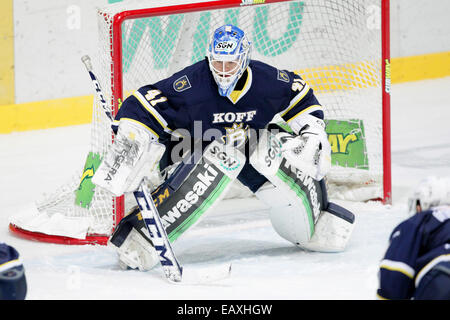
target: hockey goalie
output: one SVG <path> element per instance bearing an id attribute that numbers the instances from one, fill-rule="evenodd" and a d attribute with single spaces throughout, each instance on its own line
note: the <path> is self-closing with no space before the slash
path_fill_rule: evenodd
<path id="1" fill-rule="evenodd" d="M 289 242 L 306 250 L 336 252 L 344 250 L 350 238 L 354 223 L 354 214 L 327 200 L 325 177 L 331 166 L 331 152 L 325 129 L 324 117 L 326 113 L 309 86 L 299 75 L 251 59 L 251 44 L 243 30 L 231 25 L 224 25 L 213 32 L 205 59 L 185 68 L 166 79 L 139 88 L 123 102 L 113 122 L 114 142 L 92 180 L 97 185 L 118 196 L 136 190 L 145 176 L 150 178 L 153 199 L 171 243 L 215 208 L 229 189 L 233 181 L 237 179 L 270 207 L 270 220 L 277 233 Z M 117 248 L 120 264 L 127 268 L 148 270 L 158 262 L 158 258 L 136 205 L 120 222 L 110 240 Z M 276 115 L 289 125 L 283 129 L 272 121 Z"/>

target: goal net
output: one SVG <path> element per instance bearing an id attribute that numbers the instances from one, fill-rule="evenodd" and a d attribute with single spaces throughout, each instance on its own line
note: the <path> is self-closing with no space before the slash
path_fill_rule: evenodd
<path id="1" fill-rule="evenodd" d="M 189 65 L 205 58 L 208 42 L 213 31 L 222 24 L 232 23 L 245 31 L 253 45 L 252 59 L 263 61 L 280 69 L 294 71 L 301 75 L 313 89 L 325 112 L 328 136 L 332 149 L 332 170 L 327 178 L 330 198 L 364 201 L 372 199 L 390 200 L 389 109 L 389 90 L 390 82 L 389 55 L 388 0 L 277 0 L 159 1 L 144 0 L 119 2 L 97 10 L 99 55 L 93 57 L 94 71 L 114 114 L 121 102 L 141 86 L 156 82 Z M 94 186 L 89 180 L 112 141 L 110 123 L 99 103 L 95 100 L 91 128 L 91 147 L 84 168 L 81 164 L 75 179 L 38 203 L 30 211 L 13 216 L 10 226 L 12 231 L 26 237 L 43 241 L 80 244 L 85 243 L 104 244 L 129 205 L 124 197 L 116 198 Z M 232 197 L 250 194 L 237 184 Z"/>

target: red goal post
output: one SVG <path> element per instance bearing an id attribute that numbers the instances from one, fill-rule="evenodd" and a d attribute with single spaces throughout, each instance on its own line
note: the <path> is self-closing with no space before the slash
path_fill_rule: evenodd
<path id="1" fill-rule="evenodd" d="M 153 0 L 118 2 L 98 10 L 99 54 L 94 59 L 94 70 L 115 114 L 123 100 L 134 90 L 145 84 L 153 83 L 204 57 L 207 41 L 214 28 L 225 22 L 232 22 L 245 30 L 253 43 L 254 58 L 267 62 L 279 68 L 299 72 L 314 90 L 329 117 L 329 138 L 334 151 L 333 166 L 330 183 L 337 191 L 330 196 L 354 197 L 358 202 L 375 198 L 391 204 L 390 116 L 389 0 L 229 0 L 207 1 L 161 1 L 159 7 Z M 129 205 L 124 197 L 113 198 L 96 190 L 91 204 L 82 210 L 68 209 L 71 222 L 77 214 L 89 217 L 82 222 L 93 221 L 100 226 L 88 226 L 84 237 L 69 231 L 70 236 L 31 226 L 26 214 L 12 221 L 10 227 L 13 232 L 29 239 L 69 244 L 106 244 L 111 232 L 123 216 Z M 93 153 L 102 156 L 112 141 L 109 126 L 99 106 L 94 103 L 91 149 Z M 66 213 L 49 206 L 58 206 L 60 199 L 56 197 L 47 203 L 41 203 L 32 218 L 51 212 Z M 72 198 L 69 194 L 78 188 L 79 180 L 69 192 L 68 201 L 63 208 L 71 206 Z"/>

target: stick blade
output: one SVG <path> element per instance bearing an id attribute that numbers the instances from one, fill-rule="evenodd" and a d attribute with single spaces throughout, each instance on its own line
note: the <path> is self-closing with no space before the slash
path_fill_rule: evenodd
<path id="1" fill-rule="evenodd" d="M 212 268 L 211 266 L 198 268 L 184 268 L 181 282 L 174 282 L 180 284 L 208 284 L 228 278 L 231 274 L 232 266 L 230 263 L 223 263 L 225 264 L 214 265 Z"/>

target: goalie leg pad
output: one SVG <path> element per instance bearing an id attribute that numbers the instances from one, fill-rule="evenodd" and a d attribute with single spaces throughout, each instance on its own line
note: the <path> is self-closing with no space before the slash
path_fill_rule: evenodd
<path id="1" fill-rule="evenodd" d="M 179 238 L 185 231 L 199 222 L 207 213 L 211 212 L 232 186 L 231 182 L 235 180 L 241 171 L 246 161 L 246 157 L 238 150 L 232 147 L 226 146 L 216 141 L 214 141 L 207 146 L 200 158 L 194 163 L 189 162 L 180 164 L 171 177 L 160 187 L 152 194 L 156 206 L 169 239 L 172 242 Z"/>
<path id="2" fill-rule="evenodd" d="M 137 269 L 141 271 L 148 271 L 158 264 L 159 260 L 157 253 L 149 237 L 148 232 L 140 214 L 138 207 L 137 206 L 132 209 L 130 213 L 121 220 L 110 240 L 110 243 L 116 247 L 119 260 L 119 264 L 122 269 Z"/>
<path id="3" fill-rule="evenodd" d="M 275 231 L 283 238 L 301 247 L 309 250 L 329 252 L 342 251 L 349 240 L 353 227 L 354 217 L 352 213 L 337 205 L 328 202 L 326 188 L 324 180 L 318 181 L 312 178 L 287 160 L 281 151 L 283 142 L 268 131 L 266 136 L 261 139 L 255 152 L 251 155 L 250 163 L 275 186 L 271 189 L 262 188 L 254 194 L 270 207 L 270 218 Z"/>
<path id="4" fill-rule="evenodd" d="M 339 252 L 344 251 L 347 245 L 353 231 L 355 218 L 353 214 L 347 210 L 333 203 L 329 203 L 327 209 L 322 212 L 315 226 L 315 232 L 310 241 L 303 246 L 304 248 L 312 251 L 327 252 Z"/>
<path id="5" fill-rule="evenodd" d="M 180 164 L 168 179 L 151 194 L 170 242 L 177 240 L 183 233 L 201 220 L 207 213 L 212 211 L 231 186 L 231 182 L 237 178 L 246 161 L 245 156 L 239 151 L 214 141 L 205 150 L 199 157 L 193 155 Z M 146 226 L 140 214 L 139 208 L 135 207 L 130 214 L 122 219 L 109 242 L 118 248 L 119 259 L 121 266 L 142 270 L 148 270 L 160 261 L 149 236 Z"/>
<path id="6" fill-rule="evenodd" d="M 344 251 L 351 236 L 354 226 L 355 217 L 351 212 L 336 204 L 326 201 L 326 194 L 320 205 L 323 206 L 317 219 L 313 220 L 313 215 L 310 209 L 312 205 L 307 202 L 307 198 L 300 201 L 286 197 L 287 189 L 281 185 L 278 187 L 263 187 L 255 193 L 258 198 L 270 206 L 269 215 L 274 230 L 283 238 L 292 243 L 304 249 L 321 252 L 339 252 Z"/>
<path id="7" fill-rule="evenodd" d="M 311 219 L 310 213 L 300 201 L 292 201 L 287 197 L 285 195 L 285 190 L 282 185 L 281 188 L 275 187 L 265 188 L 264 186 L 255 193 L 256 196 L 270 207 L 269 216 L 271 223 L 274 229 L 282 238 L 298 246 L 308 243 L 314 231 L 314 223 Z"/>

